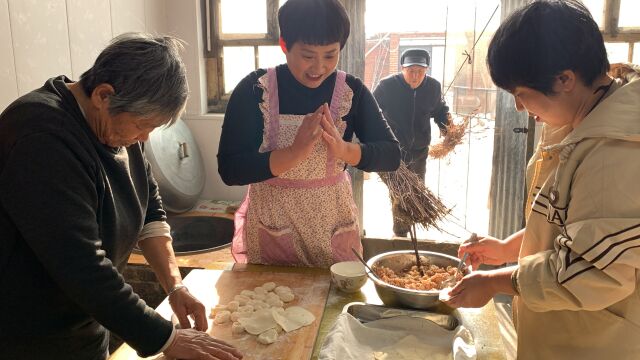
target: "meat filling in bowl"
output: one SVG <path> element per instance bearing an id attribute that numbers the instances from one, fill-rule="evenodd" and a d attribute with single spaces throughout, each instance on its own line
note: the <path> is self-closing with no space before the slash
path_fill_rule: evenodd
<path id="1" fill-rule="evenodd" d="M 420 290 L 441 290 L 446 287 L 445 282 L 450 279 L 455 278 L 455 282 L 461 281 L 463 274 L 458 272 L 456 268 L 448 265 L 446 269 L 435 265 L 423 265 L 424 276 L 421 276 L 417 266 L 414 265 L 410 268 L 404 270 L 398 274 L 393 270 L 383 266 L 378 266 L 373 269 L 377 276 L 383 281 L 389 284 L 407 289 Z"/>

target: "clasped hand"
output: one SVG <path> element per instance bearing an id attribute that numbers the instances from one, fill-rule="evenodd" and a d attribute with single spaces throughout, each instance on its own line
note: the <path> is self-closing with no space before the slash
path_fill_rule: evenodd
<path id="1" fill-rule="evenodd" d="M 316 143 L 322 138 L 326 144 L 329 151 L 336 157 L 345 161 L 348 149 L 347 143 L 343 139 L 336 127 L 330 112 L 329 106 L 325 103 L 318 108 L 314 113 L 305 116 L 300 127 L 291 146 L 291 150 L 300 156 L 305 159 L 311 154 Z"/>

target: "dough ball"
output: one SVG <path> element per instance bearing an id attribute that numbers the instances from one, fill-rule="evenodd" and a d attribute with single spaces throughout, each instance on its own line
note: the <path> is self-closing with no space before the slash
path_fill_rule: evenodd
<path id="1" fill-rule="evenodd" d="M 265 289 L 261 287 L 257 287 L 254 289 L 254 293 L 257 294 L 265 295 L 268 291 Z"/>
<path id="2" fill-rule="evenodd" d="M 242 290 L 240 294 L 241 295 L 251 298 L 255 295 L 255 292 L 250 290 Z"/>
<path id="3" fill-rule="evenodd" d="M 239 303 L 239 305 L 246 305 L 249 300 L 252 300 L 248 297 L 243 295 L 236 295 L 233 299 Z"/>
<path id="4" fill-rule="evenodd" d="M 272 282 L 268 282 L 262 285 L 263 290 L 264 289 L 268 292 L 269 292 L 273 291 L 276 287 L 276 283 Z"/>
<path id="5" fill-rule="evenodd" d="M 223 324 L 229 322 L 231 314 L 231 312 L 226 310 L 224 310 L 215 315 L 214 320 L 214 324 Z"/>
<path id="6" fill-rule="evenodd" d="M 259 335 L 257 341 L 262 344 L 268 345 L 273 343 L 277 340 L 278 336 L 277 330 L 272 328 L 264 332 Z"/>
<path id="7" fill-rule="evenodd" d="M 232 312 L 230 316 L 230 320 L 234 322 L 237 322 L 239 319 L 244 318 L 250 317 L 252 314 L 251 312 L 239 312 L 235 311 L 237 312 Z"/>
<path id="8" fill-rule="evenodd" d="M 211 307 L 210 316 L 208 317 L 213 318 L 220 312 L 229 309 L 225 306 L 219 304 L 212 308 Z"/>
<path id="9" fill-rule="evenodd" d="M 284 306 L 284 302 L 278 297 L 274 298 L 270 298 L 266 300 L 266 303 L 271 307 L 282 307 Z"/>
<path id="10" fill-rule="evenodd" d="M 239 306 L 239 302 L 234 300 L 229 302 L 226 307 L 227 309 L 228 310 L 232 312 L 237 310 Z"/>
<path id="11" fill-rule="evenodd" d="M 240 306 L 238 307 L 237 312 L 242 313 L 250 313 L 254 311 L 254 307 L 252 305 L 246 304 L 248 305 Z"/>
<path id="12" fill-rule="evenodd" d="M 244 332 L 245 331 L 244 327 L 241 323 L 237 322 L 233 322 L 231 328 L 232 333 L 235 334 L 240 334 Z"/>
<path id="13" fill-rule="evenodd" d="M 253 297 L 254 300 L 260 300 L 262 301 L 266 299 L 266 295 L 264 294 L 262 294 L 256 293 Z"/>
<path id="14" fill-rule="evenodd" d="M 279 295 L 282 293 L 287 292 L 292 292 L 292 291 L 289 287 L 285 286 L 279 286 L 274 289 L 274 292 Z"/>
<path id="15" fill-rule="evenodd" d="M 279 295 L 280 299 L 285 303 L 290 302 L 295 298 L 294 294 L 291 292 L 284 292 L 280 294 Z"/>
<path id="16" fill-rule="evenodd" d="M 273 292 L 268 292 L 266 295 L 266 299 L 271 299 L 269 298 L 275 299 L 279 299 L 279 295 Z"/>

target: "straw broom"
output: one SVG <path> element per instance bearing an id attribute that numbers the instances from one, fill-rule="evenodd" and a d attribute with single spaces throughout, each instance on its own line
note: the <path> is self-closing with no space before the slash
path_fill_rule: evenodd
<path id="1" fill-rule="evenodd" d="M 420 178 L 408 168 L 404 162 L 401 162 L 400 166 L 395 172 L 380 172 L 379 175 L 389 189 L 389 196 L 393 204 L 398 204 L 399 210 L 397 216 L 400 221 L 409 224 L 418 224 L 422 226 L 426 229 L 432 227 L 442 231 L 438 224 L 442 220 L 452 211 L 446 207 L 439 198 L 428 189 Z"/>
<path id="2" fill-rule="evenodd" d="M 447 132 L 442 142 L 429 146 L 429 157 L 436 159 L 441 159 L 447 156 L 457 145 L 461 144 L 466 133 L 468 124 L 475 113 L 463 117 L 463 121 L 458 124 L 454 123 L 450 114 L 447 126 Z"/>
<path id="3" fill-rule="evenodd" d="M 442 203 L 440 199 L 427 188 L 421 178 L 411 171 L 403 161 L 395 172 L 380 172 L 379 175 L 389 189 L 389 194 L 392 204 L 398 204 L 398 211 L 394 215 L 398 221 L 411 225 L 410 231 L 409 231 L 416 259 L 416 264 L 421 276 L 425 276 L 419 256 L 417 239 L 416 234 L 416 223 L 426 228 L 433 227 L 441 231 L 443 230 L 438 226 L 438 222 L 445 218 L 451 211 Z"/>

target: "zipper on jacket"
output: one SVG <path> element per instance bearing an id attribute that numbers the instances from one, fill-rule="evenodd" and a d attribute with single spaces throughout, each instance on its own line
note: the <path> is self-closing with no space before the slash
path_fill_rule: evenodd
<path id="1" fill-rule="evenodd" d="M 411 146 L 410 147 L 411 150 L 414 149 L 415 141 L 415 123 L 416 103 L 417 89 L 413 89 L 413 90 L 412 113 L 410 125 Z"/>

